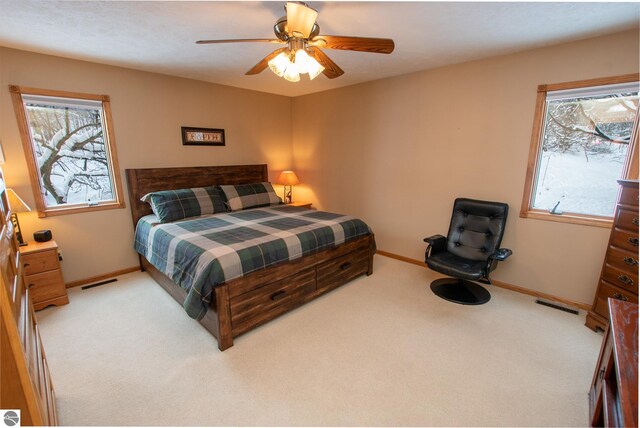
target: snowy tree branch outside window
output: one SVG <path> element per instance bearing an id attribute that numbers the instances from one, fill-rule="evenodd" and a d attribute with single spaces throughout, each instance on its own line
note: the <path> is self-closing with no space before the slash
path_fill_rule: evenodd
<path id="1" fill-rule="evenodd" d="M 45 95 L 36 93 L 21 93 L 21 100 L 25 120 L 29 133 L 23 139 L 28 138 L 34 163 L 30 166 L 38 176 L 38 186 L 41 199 L 38 204 L 45 212 L 59 210 L 113 205 L 124 206 L 118 200 L 120 189 L 119 177 L 114 177 L 113 167 L 115 147 L 111 146 L 104 101 L 101 96 L 91 96 L 87 99 Z"/>
<path id="2" fill-rule="evenodd" d="M 587 88 L 547 92 L 537 164 L 530 208 L 556 214 L 568 213 L 593 216 L 612 217 L 618 192 L 617 180 L 622 178 L 623 168 L 627 160 L 639 103 L 637 83 L 611 86 L 607 91 L 607 87 Z"/>

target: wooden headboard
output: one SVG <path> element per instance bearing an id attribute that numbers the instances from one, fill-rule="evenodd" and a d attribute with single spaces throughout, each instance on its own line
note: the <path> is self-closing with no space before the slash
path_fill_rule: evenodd
<path id="1" fill-rule="evenodd" d="M 130 205 L 131 209 L 134 228 L 141 217 L 152 213 L 150 205 L 139 200 L 146 194 L 153 191 L 168 190 L 229 184 L 244 184 L 268 181 L 268 172 L 266 164 L 240 165 L 191 167 L 150 168 L 136 169 L 126 169 Z"/>

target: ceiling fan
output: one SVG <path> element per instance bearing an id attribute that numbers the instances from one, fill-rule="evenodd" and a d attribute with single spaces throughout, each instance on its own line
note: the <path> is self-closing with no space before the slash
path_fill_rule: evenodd
<path id="1" fill-rule="evenodd" d="M 272 52 L 264 58 L 248 71 L 245 75 L 256 75 L 268 67 L 277 75 L 294 82 L 300 80 L 300 74 L 308 73 L 311 80 L 321 73 L 331 79 L 341 76 L 345 72 L 327 56 L 321 49 L 331 49 L 390 54 L 394 49 L 395 45 L 392 39 L 360 37 L 319 35 L 320 29 L 316 21 L 318 12 L 302 2 L 292 1 L 285 4 L 286 15 L 277 20 L 273 30 L 278 39 L 237 39 L 215 40 L 198 40 L 196 44 L 208 44 L 246 42 L 263 42 L 288 45 Z"/>

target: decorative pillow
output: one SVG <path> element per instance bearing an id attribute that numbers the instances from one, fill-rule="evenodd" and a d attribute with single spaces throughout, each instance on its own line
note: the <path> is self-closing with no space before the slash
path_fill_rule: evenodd
<path id="1" fill-rule="evenodd" d="M 281 200 L 276 194 L 271 184 L 267 182 L 238 185 L 219 185 L 227 200 L 227 207 L 232 211 L 236 211 L 246 209 L 280 204 Z"/>
<path id="2" fill-rule="evenodd" d="M 221 191 L 215 186 L 206 187 L 152 192 L 142 197 L 141 200 L 150 204 L 153 212 L 159 218 L 162 223 L 165 223 L 186 218 L 210 214 L 225 212 L 227 211 Z"/>

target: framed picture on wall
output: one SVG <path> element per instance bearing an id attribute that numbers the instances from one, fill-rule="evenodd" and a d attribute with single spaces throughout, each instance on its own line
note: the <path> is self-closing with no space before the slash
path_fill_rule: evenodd
<path id="1" fill-rule="evenodd" d="M 197 128 L 193 127 L 181 127 L 182 133 L 182 144 L 185 145 L 208 146 L 225 146 L 225 138 L 224 129 Z"/>

